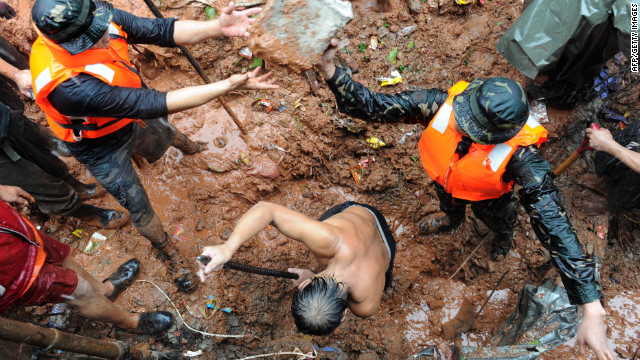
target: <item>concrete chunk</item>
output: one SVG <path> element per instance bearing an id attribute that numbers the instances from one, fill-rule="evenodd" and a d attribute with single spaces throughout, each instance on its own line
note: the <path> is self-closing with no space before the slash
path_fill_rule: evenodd
<path id="1" fill-rule="evenodd" d="M 269 62 L 285 66 L 296 72 L 301 72 L 310 68 L 317 62 L 328 45 L 331 38 L 353 18 L 352 4 L 348 1 L 336 0 L 269 0 L 259 17 L 250 30 L 249 47 L 255 56 L 260 57 Z"/>

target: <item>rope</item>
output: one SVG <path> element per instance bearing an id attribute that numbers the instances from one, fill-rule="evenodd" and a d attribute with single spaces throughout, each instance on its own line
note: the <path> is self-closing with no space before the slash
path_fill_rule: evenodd
<path id="1" fill-rule="evenodd" d="M 136 282 L 144 282 L 149 283 L 156 287 L 166 298 L 171 304 L 174 308 L 179 317 L 185 326 L 192 331 L 199 333 L 203 335 L 208 336 L 227 338 L 242 338 L 247 335 L 237 335 L 215 334 L 201 331 L 194 328 L 188 325 L 185 321 L 174 303 L 164 291 L 151 281 L 143 280 L 136 280 Z"/>
<path id="2" fill-rule="evenodd" d="M 300 353 L 301 352 L 281 352 L 266 354 L 256 355 L 242 358 L 236 360 L 245 360 L 254 359 L 272 356 L 287 355 L 293 355 L 300 356 L 304 357 L 301 359 L 312 359 L 317 357 L 317 354 L 315 349 L 314 348 L 313 355 Z"/>
<path id="3" fill-rule="evenodd" d="M 54 340 L 48 346 L 42 350 L 43 353 L 46 352 L 52 348 L 58 342 L 60 335 L 58 330 L 54 328 L 53 330 L 55 334 Z"/>

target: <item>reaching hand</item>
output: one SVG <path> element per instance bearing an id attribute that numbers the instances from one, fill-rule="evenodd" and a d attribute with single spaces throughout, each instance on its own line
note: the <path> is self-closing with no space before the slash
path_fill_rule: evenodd
<path id="1" fill-rule="evenodd" d="M 589 141 L 589 146 L 599 151 L 610 152 L 610 150 L 618 145 L 613 138 L 609 130 L 605 129 L 595 129 L 589 128 L 586 130 Z"/>
<path id="2" fill-rule="evenodd" d="M 333 60 L 337 52 L 339 43 L 337 39 L 331 39 L 328 49 L 325 51 L 317 65 L 320 71 L 323 75 L 326 80 L 330 79 L 333 75 L 335 71 L 335 65 L 333 64 Z"/>
<path id="3" fill-rule="evenodd" d="M 234 254 L 224 245 L 216 245 L 204 247 L 201 255 L 208 256 L 211 258 L 210 262 L 206 265 L 198 261 L 199 268 L 198 275 L 203 283 L 205 280 L 205 276 L 215 271 L 221 270 L 224 264 L 232 258 L 230 257 Z"/>
<path id="4" fill-rule="evenodd" d="M 608 345 L 604 322 L 605 312 L 598 299 L 597 301 L 583 305 L 584 313 L 582 321 L 578 328 L 576 337 L 581 359 L 586 359 L 586 345 L 596 354 L 598 360 L 616 360 Z"/>
<path id="5" fill-rule="evenodd" d="M 0 185 L 0 199 L 6 202 L 11 203 L 15 203 L 23 206 L 27 206 L 31 203 L 35 202 L 34 198 L 24 190 L 18 187 L 14 186 L 8 186 Z"/>
<path id="6" fill-rule="evenodd" d="M 221 30 L 223 34 L 228 37 L 238 37 L 242 36 L 246 37 L 250 36 L 248 32 L 255 19 L 250 16 L 260 13 L 262 9 L 260 8 L 253 8 L 242 11 L 235 11 L 235 6 L 234 2 L 230 2 L 228 6 L 223 10 L 219 20 Z"/>
<path id="7" fill-rule="evenodd" d="M 16 16 L 16 12 L 15 11 L 12 7 L 5 2 L 0 2 L 0 17 L 7 19 L 10 19 Z"/>
<path id="8" fill-rule="evenodd" d="M 19 70 L 15 76 L 15 81 L 18 88 L 21 93 L 26 96 L 30 96 L 29 90 L 33 88 L 32 84 L 31 71 L 29 70 Z"/>
<path id="9" fill-rule="evenodd" d="M 291 268 L 287 270 L 292 273 L 295 273 L 299 275 L 299 279 L 292 279 L 293 282 L 295 286 L 299 288 L 300 286 L 305 280 L 313 278 L 316 274 L 311 271 L 307 269 Z"/>
<path id="10" fill-rule="evenodd" d="M 272 77 L 274 73 L 270 72 L 260 75 L 259 74 L 261 67 L 257 67 L 257 68 L 244 74 L 240 74 L 232 75 L 229 80 L 233 89 L 237 88 L 244 89 L 276 89 L 280 87 L 274 84 L 278 78 Z"/>

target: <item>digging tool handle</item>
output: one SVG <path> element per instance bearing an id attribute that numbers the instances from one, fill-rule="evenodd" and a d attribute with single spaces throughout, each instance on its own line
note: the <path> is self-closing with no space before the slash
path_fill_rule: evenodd
<path id="1" fill-rule="evenodd" d="M 554 177 L 556 177 L 567 169 L 571 164 L 577 160 L 584 151 L 592 149 L 589 145 L 589 140 L 586 134 L 580 147 L 575 151 L 556 168 L 553 172 Z M 590 128 L 598 130 L 601 128 L 595 123 L 592 123 Z"/>
<path id="2" fill-rule="evenodd" d="M 297 280 L 300 276 L 297 274 L 285 271 L 281 271 L 252 266 L 247 264 L 244 264 L 233 261 L 229 261 L 223 265 L 225 268 L 251 273 L 261 275 L 291 279 Z M 211 260 L 210 256 L 200 255 L 196 257 L 202 264 L 207 265 Z"/>
<path id="3" fill-rule="evenodd" d="M 211 83 L 211 81 L 208 77 L 195 59 L 186 47 L 180 44 L 179 48 L 204 82 L 207 84 Z M 220 103 L 229 115 L 240 130 L 243 135 L 248 135 L 247 131 L 242 125 L 239 119 L 235 113 L 228 104 L 223 96 L 219 96 L 218 99 Z M 163 19 L 164 17 L 156 6 L 153 2 L 153 0 L 144 0 L 145 3 L 157 18 Z"/>

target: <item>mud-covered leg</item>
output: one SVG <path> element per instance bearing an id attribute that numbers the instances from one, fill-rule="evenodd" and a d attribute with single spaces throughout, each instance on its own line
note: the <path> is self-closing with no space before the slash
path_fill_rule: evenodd
<path id="1" fill-rule="evenodd" d="M 472 209 L 476 217 L 486 224 L 486 226 L 494 232 L 494 237 L 491 248 L 491 258 L 495 261 L 505 257 L 510 251 L 513 239 L 513 231 L 517 216 L 518 202 L 512 190 L 498 198 L 475 202 L 471 203 Z"/>

